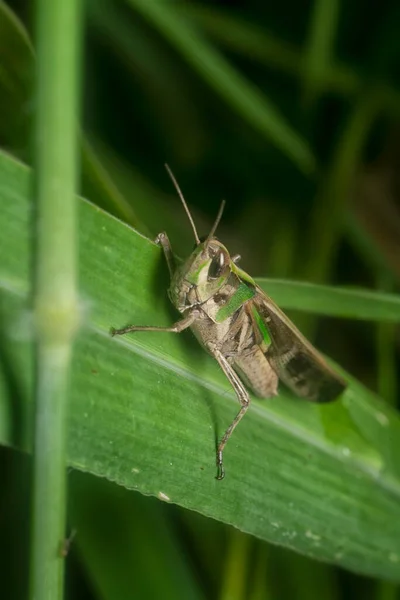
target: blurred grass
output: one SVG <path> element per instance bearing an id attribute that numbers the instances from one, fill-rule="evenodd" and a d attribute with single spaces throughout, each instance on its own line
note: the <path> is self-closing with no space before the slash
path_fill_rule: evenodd
<path id="1" fill-rule="evenodd" d="M 331 65 L 335 54 L 334 47 L 339 11 L 339 0 L 315 0 L 310 19 L 310 26 L 308 38 L 305 42 L 304 57 L 303 82 L 303 100 L 306 106 L 314 104 L 324 90 L 324 74 L 331 69 Z"/>
<path id="2" fill-rule="evenodd" d="M 304 275 L 307 280 L 323 283 L 329 276 L 335 262 L 335 256 L 338 250 L 343 232 L 343 219 L 350 200 L 350 195 L 356 176 L 361 164 L 365 146 L 374 121 L 381 107 L 381 98 L 379 92 L 373 91 L 362 94 L 355 105 L 338 143 L 328 171 L 320 181 L 320 191 L 317 196 L 315 208 L 310 226 L 310 239 L 308 255 L 308 259 L 305 263 Z M 315 256 L 315 247 L 319 249 Z"/>
<path id="3" fill-rule="evenodd" d="M 246 593 L 248 572 L 250 560 L 250 552 L 251 538 L 234 529 L 230 531 L 228 543 L 228 548 L 225 561 L 224 570 L 221 574 L 221 587 L 220 600 L 239 600 L 244 597 Z"/>
<path id="4" fill-rule="evenodd" d="M 34 69 L 34 53 L 32 45 L 26 30 L 10 8 L 4 2 L 0 0 L 0 55 L 1 59 L 0 78 L 0 139 L 2 147 L 19 153 L 25 159 L 27 155 L 27 139 L 33 111 L 32 100 Z"/>
<path id="5" fill-rule="evenodd" d="M 165 511 L 159 510 L 158 501 L 134 494 L 100 479 L 74 472 L 70 477 L 71 490 L 70 519 L 79 534 L 77 542 L 82 559 L 87 568 L 93 586 L 101 598 L 186 598 L 190 600 L 199 600 L 205 597 L 197 584 L 196 577 L 172 524 L 167 518 Z M 147 572 L 150 565 L 155 576 L 148 577 Z M 96 511 L 93 510 L 93 498 L 96 498 Z"/>
<path id="6" fill-rule="evenodd" d="M 324 46 L 324 51 L 328 52 L 330 36 L 334 34 L 332 29 L 326 38 L 318 37 L 319 22 L 325 19 L 324 26 L 329 27 L 330 10 L 334 16 L 336 9 L 332 5 L 337 4 L 336 0 L 321 0 L 315 3 L 315 9 L 313 37 L 309 37 L 308 55 L 286 39 L 280 38 L 271 33 L 270 27 L 261 27 L 258 23 L 243 18 L 232 12 L 200 3 L 194 3 L 187 6 L 185 12 L 210 35 L 224 47 L 241 56 L 245 56 L 264 64 L 266 67 L 296 78 L 306 78 L 310 59 L 315 61 L 313 67 L 324 64 L 326 68 L 318 70 L 320 92 L 337 94 L 344 97 L 357 95 L 365 88 L 366 82 L 356 68 L 347 64 L 339 63 L 334 52 L 330 56 L 332 62 L 323 62 L 324 57 L 319 55 L 320 44 Z M 399 115 L 400 92 L 388 84 L 382 82 L 382 93 L 386 110 L 397 119 Z M 395 41 L 394 33 L 391 41 Z"/>
<path id="7" fill-rule="evenodd" d="M 258 131 L 276 144 L 279 149 L 285 153 L 306 172 L 312 172 L 314 168 L 314 158 L 306 143 L 287 123 L 285 119 L 266 97 L 261 94 L 259 90 L 237 72 L 191 25 L 173 5 L 156 0 L 150 3 L 145 0 L 129 0 L 130 3 L 158 28 L 179 51 L 182 55 L 216 92 L 220 94 L 227 104 L 238 111 L 239 115 L 253 125 Z"/>
<path id="8" fill-rule="evenodd" d="M 33 136 L 35 169 L 28 193 L 35 215 L 29 233 L 33 238 L 30 248 L 30 275 L 26 283 L 29 288 L 29 307 L 32 312 L 34 351 L 34 370 L 32 374 L 34 402 L 32 457 L 33 463 L 32 474 L 30 546 L 29 597 L 33 600 L 40 598 L 63 599 L 65 560 L 60 552 L 65 537 L 67 492 L 66 485 L 68 415 L 73 347 L 80 320 L 78 294 L 78 228 L 76 195 L 78 179 L 78 126 L 80 99 L 80 77 L 82 26 L 79 0 L 61 0 L 50 5 L 44 0 L 39 0 L 35 7 L 35 17 L 37 41 L 36 95 L 37 107 Z"/>
<path id="9" fill-rule="evenodd" d="M 285 5 L 250 2 L 236 8 L 202 2 L 167 7 L 171 37 L 166 36 L 165 22 L 157 28 L 133 4 L 99 0 L 88 2 L 83 155 L 83 188 L 87 197 L 148 236 L 167 228 L 179 256 L 185 256 L 193 243 L 184 216 L 161 167 L 166 160 L 173 167 L 202 231 L 206 231 L 222 196 L 229 200 L 219 235 L 233 250 L 240 252 L 250 273 L 289 279 L 284 281 L 264 280 L 265 289 L 286 308 L 305 310 L 324 316 L 333 313 L 359 322 L 307 321 L 324 349 L 392 402 L 398 405 L 397 376 L 398 365 L 397 286 L 400 262 L 382 245 L 387 233 L 383 228 L 374 240 L 352 208 L 360 180 L 389 142 L 397 137 L 400 100 L 396 57 L 398 53 L 396 7 L 384 3 L 368 12 L 359 0 L 340 5 L 334 27 L 324 29 L 337 3 L 320 0 L 306 10 L 298 2 Z M 395 598 L 398 590 L 390 584 L 373 585 L 363 579 L 258 543 L 247 544 L 248 577 L 245 598 L 315 598 L 326 597 Z M 140 590 L 144 598 L 156 570 L 169 587 L 173 585 L 173 573 L 181 573 L 182 593 L 218 597 L 222 592 L 221 576 L 227 549 L 227 527 L 153 501 L 154 515 L 164 509 L 168 524 L 180 524 L 168 547 L 175 560 L 158 552 L 156 535 L 152 540 L 158 568 L 144 564 Z M 1 146 L 25 160 L 30 156 L 28 132 L 36 104 L 32 95 L 33 49 L 23 25 L 4 2 L 0 2 L 0 64 Z M 67 580 L 69 597 L 119 597 L 121 584 L 136 586 L 131 556 L 144 538 L 147 524 L 136 537 L 133 527 L 117 538 L 127 544 L 119 565 L 107 570 L 108 579 L 82 541 L 107 532 L 117 517 L 102 511 L 73 542 Z M 318 159 L 319 170 L 314 180 L 306 179 L 291 162 L 288 142 L 273 144 L 268 119 L 259 133 L 250 100 L 241 96 L 249 81 L 251 91 L 258 88 L 261 101 L 295 134 Z M 343 153 L 339 170 L 337 160 L 359 106 L 372 94 L 377 94 L 376 112 L 365 125 L 354 155 Z M 193 54 L 188 56 L 187 32 L 199 43 L 199 48 L 234 75 L 224 92 L 205 72 L 207 62 L 193 69 Z M 6 540 L 25 539 L 23 507 L 16 509 L 12 493 L 21 495 L 19 476 L 7 489 L 8 478 L 2 478 L 4 492 L 12 495 L 2 514 L 14 514 L 13 525 L 0 524 Z M 22 551 L 14 550 L 2 560 L 3 592 L 20 590 L 20 598 L 25 597 L 21 579 L 12 575 L 23 572 Z M 16 398 L 25 395 L 24 369 L 13 352 L 2 347 L 1 362 Z M 382 272 L 392 294 L 377 294 L 290 282 L 300 276 L 313 280 L 380 288 Z M 5 286 L 15 291 L 22 265 L 3 245 L 0 261 L 11 267 Z M 14 439 L 20 443 L 30 418 L 14 403 Z M 29 337 L 29 318 L 20 315 L 13 333 L 17 339 Z M 30 27 L 30 8 L 24 0 L 9 0 Z M 372 439 L 390 464 L 391 439 Z M 108 484 L 106 502 L 118 506 L 120 489 Z M 124 517 L 140 518 L 140 506 L 133 501 Z M 84 499 L 95 512 L 96 496 L 89 490 Z M 376 325 L 375 337 L 370 326 L 359 319 L 387 320 Z M 190 564 L 175 553 L 182 543 Z M 168 588 L 173 598 L 179 597 L 179 584 Z M 5 462 L 17 470 L 17 454 Z M 331 435 L 335 419 L 344 420 L 335 412 L 329 425 Z M 239 100 L 225 94 L 240 89 Z M 364 416 L 360 426 L 371 435 Z M 7 209 L 13 212 L 13 189 Z M 386 181 L 395 189 L 395 177 Z M 0 407 L 3 426 L 7 417 Z M 91 231 L 94 241 L 98 239 L 97 231 Z M 81 489 L 90 489 L 89 479 Z M 88 310 L 86 294 L 82 306 Z M 1 301 L 7 303 L 3 288 Z M 188 28 L 182 39 L 182 26 Z"/>

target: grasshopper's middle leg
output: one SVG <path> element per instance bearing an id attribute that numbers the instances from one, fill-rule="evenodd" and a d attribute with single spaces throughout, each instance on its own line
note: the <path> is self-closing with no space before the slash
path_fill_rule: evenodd
<path id="1" fill-rule="evenodd" d="M 211 352 L 218 362 L 229 381 L 234 389 L 241 406 L 240 410 L 226 431 L 219 443 L 217 449 L 217 466 L 218 470 L 217 479 L 220 480 L 224 478 L 225 474 L 223 463 L 223 451 L 234 430 L 249 408 L 250 402 L 250 397 L 246 389 L 238 376 L 221 352 L 215 350 Z"/>

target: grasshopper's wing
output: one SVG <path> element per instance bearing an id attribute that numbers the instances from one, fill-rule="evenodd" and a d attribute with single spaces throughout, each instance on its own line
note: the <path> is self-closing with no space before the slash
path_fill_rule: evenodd
<path id="1" fill-rule="evenodd" d="M 346 384 L 330 367 L 318 352 L 304 337 L 293 324 L 266 294 L 257 285 L 257 293 L 252 300 L 253 305 L 268 331 L 271 342 L 264 351 L 266 357 L 282 381 L 297 395 L 313 402 L 329 402 L 334 400 L 346 389 Z"/>

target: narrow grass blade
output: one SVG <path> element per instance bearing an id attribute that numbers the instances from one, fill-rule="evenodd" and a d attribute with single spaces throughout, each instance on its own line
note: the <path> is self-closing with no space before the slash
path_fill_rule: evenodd
<path id="1" fill-rule="evenodd" d="M 319 94 L 323 91 L 325 80 L 325 73 L 330 70 L 331 66 L 334 62 L 334 44 L 339 12 L 339 4 L 338 0 L 314 0 L 314 4 L 311 16 L 308 36 L 303 64 L 303 88 L 304 100 L 308 104 L 317 99 Z"/>
<path id="2" fill-rule="evenodd" d="M 392 293 L 377 292 L 360 288 L 352 288 L 338 287 L 286 280 L 257 278 L 257 280 L 262 289 L 280 305 L 286 308 L 321 315 L 353 319 L 370 320 L 400 323 L 400 296 Z"/>
<path id="3" fill-rule="evenodd" d="M 191 23 L 176 6 L 155 0 L 151 2 L 144 0 L 129 0 L 130 4 L 158 29 L 217 93 L 236 111 L 255 128 L 269 139 L 304 171 L 311 172 L 315 169 L 315 160 L 306 142 L 290 126 L 268 98 L 263 94 L 226 61 L 218 51 L 206 41 Z"/>
<path id="4" fill-rule="evenodd" d="M 0 116 L 0 137 L 3 147 L 12 148 L 17 151 L 19 156 L 25 158 L 28 154 L 28 138 L 32 113 L 33 86 L 34 56 L 33 48 L 26 31 L 20 21 L 7 4 L 0 0 Z"/>
<path id="5" fill-rule="evenodd" d="M 70 477 L 71 504 L 70 509 L 70 519 L 77 532 L 76 544 L 93 587 L 103 600 L 111 600 L 129 598 L 163 598 L 195 600 L 203 600 L 203 596 L 189 557 L 185 552 L 177 535 L 161 504 L 155 499 L 149 499 L 137 494 L 133 494 L 102 479 L 93 477 L 74 471 Z M 95 498 L 96 510 L 92 509 Z"/>

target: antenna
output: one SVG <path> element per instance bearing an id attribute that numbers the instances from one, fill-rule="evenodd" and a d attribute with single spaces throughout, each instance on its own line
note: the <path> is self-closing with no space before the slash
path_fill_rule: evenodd
<path id="1" fill-rule="evenodd" d="M 225 200 L 222 200 L 218 213 L 213 226 L 207 238 L 207 240 L 211 239 L 214 235 L 217 228 L 221 219 L 224 209 L 226 203 Z"/>
<path id="2" fill-rule="evenodd" d="M 179 196 L 181 200 L 183 205 L 192 227 L 196 243 L 198 246 L 201 243 L 192 217 L 181 190 L 168 164 L 165 164 L 165 167 L 170 177 Z M 215 227 L 213 229 L 215 232 Z"/>

